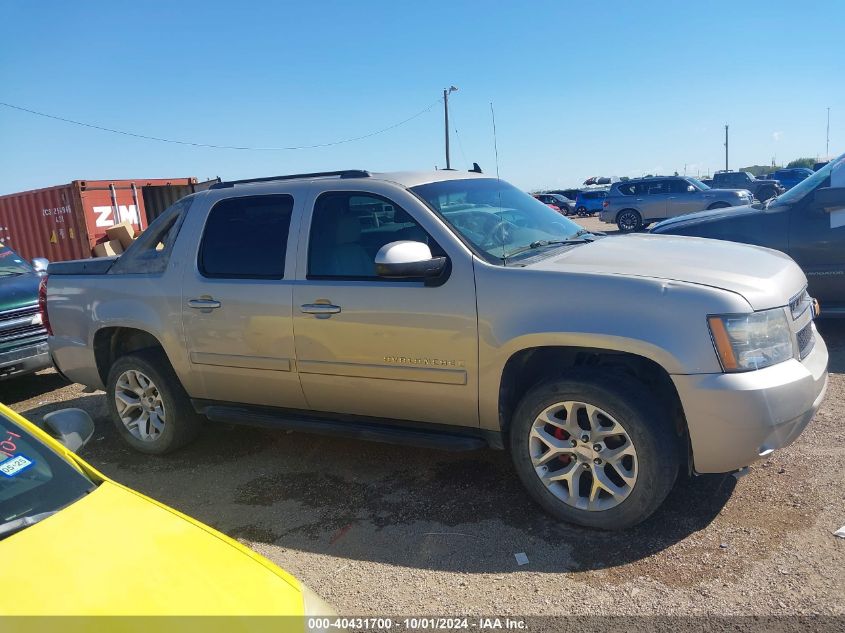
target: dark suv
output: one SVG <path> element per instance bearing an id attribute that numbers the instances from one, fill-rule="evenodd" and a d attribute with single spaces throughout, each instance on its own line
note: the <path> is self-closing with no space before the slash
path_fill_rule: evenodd
<path id="1" fill-rule="evenodd" d="M 755 176 L 749 172 L 740 172 L 721 171 L 714 173 L 711 188 L 744 189 L 750 191 L 757 200 L 766 201 L 784 192 L 785 188 L 776 180 L 755 178 Z"/>
<path id="2" fill-rule="evenodd" d="M 32 266 L 12 249 L 0 242 L 0 380 L 37 371 L 52 366 L 47 344 L 47 334 L 39 307 L 39 295 L 41 275 L 47 266 L 47 260 L 35 259 Z"/>
<path id="3" fill-rule="evenodd" d="M 802 268 L 808 280 L 809 293 L 821 302 L 823 316 L 845 316 L 845 153 L 786 192 L 768 202 L 722 210 L 703 212 L 667 220 L 651 229 L 653 233 L 706 237 L 763 246 L 779 250 L 791 256 Z M 779 283 L 778 278 L 772 278 L 771 284 Z"/>

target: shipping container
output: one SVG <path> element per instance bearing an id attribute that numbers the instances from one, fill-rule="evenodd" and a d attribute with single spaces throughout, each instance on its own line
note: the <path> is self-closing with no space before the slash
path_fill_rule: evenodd
<path id="1" fill-rule="evenodd" d="M 204 183 L 198 184 L 195 178 L 103 180 L 77 180 L 68 184 L 0 196 L 0 242 L 7 244 L 28 260 L 42 256 L 53 262 L 91 257 L 93 245 L 106 240 L 106 229 L 123 221 L 129 221 L 138 233 L 143 231 L 148 223 L 179 198 L 204 188 Z"/>

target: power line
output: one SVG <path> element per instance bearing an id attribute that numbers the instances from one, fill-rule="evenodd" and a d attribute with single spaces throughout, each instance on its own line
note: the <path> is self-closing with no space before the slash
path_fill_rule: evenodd
<path id="1" fill-rule="evenodd" d="M 234 150 L 257 151 L 288 151 L 329 147 L 366 139 L 386 132 L 401 126 L 419 117 L 428 112 L 443 101 L 442 97 L 415 114 L 397 123 L 370 133 L 363 135 L 330 142 L 299 146 L 279 147 L 259 147 L 219 145 L 178 140 L 141 134 L 74 120 L 33 110 L 9 103 L 0 102 L 0 106 L 42 117 L 79 126 L 131 137 L 160 142 L 205 148 Z"/>

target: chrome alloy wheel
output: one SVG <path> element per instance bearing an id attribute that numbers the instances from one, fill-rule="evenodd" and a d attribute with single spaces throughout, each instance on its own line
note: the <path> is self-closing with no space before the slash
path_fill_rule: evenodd
<path id="1" fill-rule="evenodd" d="M 136 438 L 149 443 L 159 438 L 164 429 L 166 418 L 164 404 L 158 389 L 151 379 L 138 370 L 127 370 L 119 376 L 116 382 L 114 397 L 118 414 L 125 427 Z"/>
<path id="2" fill-rule="evenodd" d="M 618 223 L 621 229 L 625 231 L 634 231 L 637 227 L 638 223 L 636 213 L 630 212 L 624 212 L 620 215 L 618 219 Z"/>
<path id="3" fill-rule="evenodd" d="M 638 470 L 636 450 L 624 427 L 608 413 L 588 403 L 568 401 L 554 404 L 542 411 L 535 419 L 529 435 L 529 452 L 536 473 L 548 490 L 566 504 L 586 511 L 600 511 L 612 508 L 623 502 L 632 491 L 636 483 Z"/>

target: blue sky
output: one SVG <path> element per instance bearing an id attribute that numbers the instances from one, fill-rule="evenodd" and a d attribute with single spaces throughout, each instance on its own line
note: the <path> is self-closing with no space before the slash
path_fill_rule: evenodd
<path id="1" fill-rule="evenodd" d="M 731 125 L 731 167 L 824 154 L 826 107 L 831 106 L 831 154 L 845 152 L 845 78 L 839 49 L 845 10 L 843 2 L 600 2 L 409 2 L 145 2 L 23 2 L 0 0 L 0 100 L 56 115 L 143 134 L 219 145 L 276 146 L 310 145 L 367 134 L 407 118 L 435 102 L 450 83 L 460 88 L 450 99 L 453 167 L 465 168 L 477 160 L 488 174 L 495 171 L 490 103 L 495 107 L 501 176 L 524 188 L 576 185 L 589 176 L 679 172 L 704 173 L 723 166 L 723 125 Z M 390 170 L 444 167 L 442 106 L 438 105 L 404 125 L 368 139 L 327 148 L 273 152 L 223 150 L 163 144 L 81 128 L 0 107 L 0 194 L 84 179 L 198 176 L 232 178 L 340 168 Z"/>

